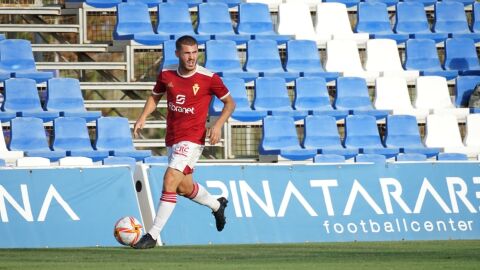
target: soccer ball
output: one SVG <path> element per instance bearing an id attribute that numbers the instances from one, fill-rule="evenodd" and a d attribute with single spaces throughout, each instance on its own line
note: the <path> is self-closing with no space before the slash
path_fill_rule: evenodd
<path id="1" fill-rule="evenodd" d="M 137 243 L 140 238 L 142 234 L 142 229 L 143 227 L 137 219 L 134 217 L 125 216 L 127 217 L 123 217 L 116 222 L 114 228 L 114 237 L 120 244 L 128 246 L 132 246 Z"/>

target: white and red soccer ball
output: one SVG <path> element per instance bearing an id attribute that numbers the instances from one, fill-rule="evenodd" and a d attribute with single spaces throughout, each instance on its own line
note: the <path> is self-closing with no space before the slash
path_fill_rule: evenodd
<path id="1" fill-rule="evenodd" d="M 136 218 L 127 216 L 123 217 L 116 222 L 114 228 L 114 237 L 120 244 L 128 246 L 132 246 L 136 244 L 142 235 L 142 230 L 143 226 L 141 224 Z"/>

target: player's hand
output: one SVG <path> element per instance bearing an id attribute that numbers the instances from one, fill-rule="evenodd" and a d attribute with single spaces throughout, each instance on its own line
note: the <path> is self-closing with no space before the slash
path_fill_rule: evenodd
<path id="1" fill-rule="evenodd" d="M 221 137 L 221 127 L 218 127 L 214 125 L 214 126 L 208 129 L 207 132 L 207 136 L 209 139 L 209 141 L 210 145 L 214 145 L 220 141 Z"/>
<path id="2" fill-rule="evenodd" d="M 134 128 L 133 132 L 134 138 L 139 138 L 140 136 L 141 131 L 143 128 L 145 124 L 145 119 L 141 117 L 136 121 L 135 125 L 134 123 Z"/>

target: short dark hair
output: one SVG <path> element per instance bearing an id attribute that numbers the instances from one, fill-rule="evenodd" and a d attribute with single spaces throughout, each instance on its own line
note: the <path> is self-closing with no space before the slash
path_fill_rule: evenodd
<path id="1" fill-rule="evenodd" d="M 193 37 L 188 35 L 185 35 L 177 39 L 175 44 L 176 46 L 176 50 L 180 50 L 182 45 L 190 45 L 188 46 L 198 45 L 198 44 L 197 40 Z"/>

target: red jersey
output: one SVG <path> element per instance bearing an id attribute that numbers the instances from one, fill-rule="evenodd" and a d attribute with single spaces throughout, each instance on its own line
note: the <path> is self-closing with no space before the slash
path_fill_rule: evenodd
<path id="1" fill-rule="evenodd" d="M 152 92 L 154 95 L 167 94 L 167 105 L 168 109 L 167 118 L 166 146 L 171 146 L 181 141 L 188 141 L 202 145 L 205 143 L 206 127 L 205 127 L 211 100 L 213 95 L 220 99 L 227 97 L 230 93 L 218 75 L 200 66 L 197 66 L 195 73 L 188 76 L 183 76 L 178 73 L 178 65 L 172 65 L 164 68 L 158 75 L 156 84 Z"/>

